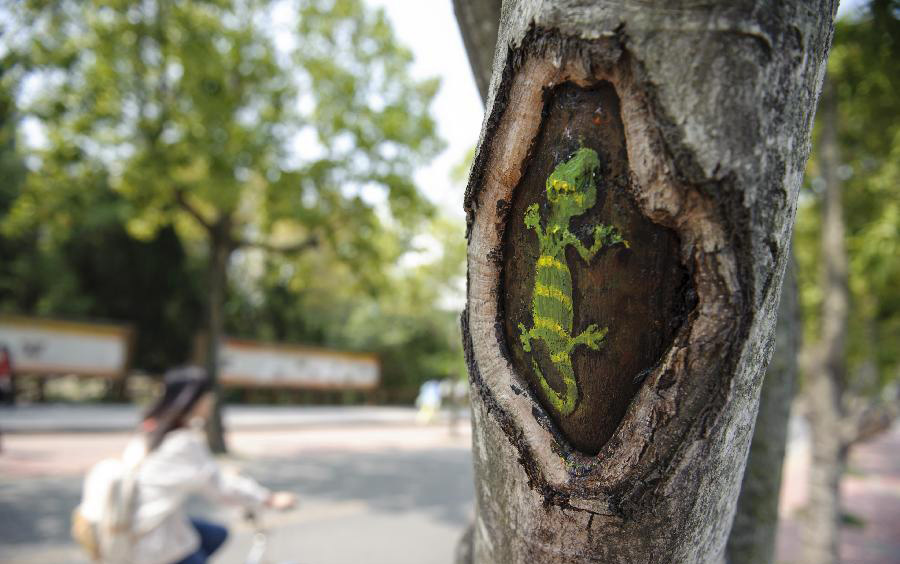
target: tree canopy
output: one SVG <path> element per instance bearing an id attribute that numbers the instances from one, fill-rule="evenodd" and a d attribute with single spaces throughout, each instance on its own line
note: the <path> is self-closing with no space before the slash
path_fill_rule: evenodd
<path id="1" fill-rule="evenodd" d="M 2 34 L 4 113 L 4 166 L 20 166 L 22 181 L 4 186 L 0 227 L 12 260 L 0 279 L 0 299 L 4 308 L 42 314 L 136 320 L 141 329 L 159 335 L 171 324 L 183 346 L 151 352 L 139 343 L 140 366 L 154 370 L 184 359 L 210 286 L 206 270 L 220 248 L 235 275 L 225 299 L 225 328 L 248 337 L 294 339 L 367 349 L 407 348 L 412 356 L 432 345 L 409 343 L 418 338 L 439 340 L 440 355 L 459 346 L 444 336 L 455 331 L 455 318 L 436 304 L 441 281 L 391 267 L 408 251 L 417 233 L 442 224 L 413 181 L 415 169 L 443 148 L 429 108 L 439 82 L 413 77 L 411 52 L 397 42 L 383 11 L 366 8 L 360 0 L 232 1 L 177 2 L 169 1 L 34 1 L 4 6 L 7 22 Z M 372 323 L 378 307 L 402 307 L 406 319 L 431 320 L 403 333 L 375 331 L 364 322 L 344 330 L 342 314 Z M 16 252 L 25 242 L 40 251 L 33 261 Z M 28 132 L 25 144 L 12 145 L 19 124 Z M 247 277 L 248 260 L 264 265 Z M 437 374 L 429 367 L 414 382 Z M 142 302 L 154 322 L 140 317 Z M 378 318 L 381 327 L 391 323 L 389 315 Z M 257 327 L 247 323 L 248 319 L 268 320 Z M 429 295 L 413 295 L 431 285 Z M 442 329 L 429 333 L 432 321 Z"/>
<path id="2" fill-rule="evenodd" d="M 900 119 L 900 105 L 896 93 L 900 87 L 900 5 L 894 0 L 875 0 L 860 13 L 837 21 L 826 79 L 834 82 L 838 109 L 838 139 L 841 162 L 839 173 L 842 180 L 847 249 L 850 256 L 850 289 L 851 293 L 849 358 L 851 375 L 867 373 L 876 376 L 863 383 L 858 377 L 855 385 L 872 388 L 896 379 L 900 358 L 896 344 L 900 339 L 900 268 Z M 818 335 L 822 294 L 819 277 L 820 200 L 823 184 L 817 159 L 814 154 L 809 164 L 805 191 L 801 198 L 797 227 L 798 272 L 807 338 L 814 341 Z"/>
<path id="3" fill-rule="evenodd" d="M 21 109 L 41 122 L 48 146 L 38 154 L 45 170 L 68 158 L 78 163 L 61 171 L 69 187 L 98 169 L 109 175 L 110 187 L 127 202 L 129 232 L 146 237 L 170 222 L 189 234 L 225 221 L 235 245 L 298 239 L 314 231 L 348 254 L 355 247 L 365 248 L 367 231 L 379 222 L 375 203 L 383 201 L 395 219 L 416 220 L 427 208 L 411 180 L 414 167 L 441 147 L 428 108 L 438 82 L 416 80 L 409 75 L 410 53 L 396 43 L 383 13 L 364 10 L 359 0 L 340 0 L 326 9 L 321 2 L 299 1 L 295 21 L 281 22 L 274 2 L 158 2 L 31 3 L 12 10 L 28 25 L 18 56 L 27 76 L 35 76 L 37 94 Z M 13 208 L 9 224 L 33 217 L 34 200 L 44 196 L 41 192 L 67 192 L 35 177 Z M 339 229 L 344 221 L 357 229 Z"/>

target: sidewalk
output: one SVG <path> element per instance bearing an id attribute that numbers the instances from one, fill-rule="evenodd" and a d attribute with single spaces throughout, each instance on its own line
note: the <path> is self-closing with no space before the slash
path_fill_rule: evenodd
<path id="1" fill-rule="evenodd" d="M 351 406 L 303 406 L 236 405 L 224 407 L 225 424 L 229 429 L 240 430 L 291 427 L 309 427 L 347 425 L 357 426 L 378 425 L 410 425 L 415 423 L 416 409 L 411 407 Z M 36 404 L 16 407 L 0 407 L 0 432 L 8 433 L 99 432 L 115 432 L 130 431 L 137 426 L 140 409 L 136 406 L 128 404 Z M 460 413 L 460 420 L 468 419 L 467 413 Z"/>

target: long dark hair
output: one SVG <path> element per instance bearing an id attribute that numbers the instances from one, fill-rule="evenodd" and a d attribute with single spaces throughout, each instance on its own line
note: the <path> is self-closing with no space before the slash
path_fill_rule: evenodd
<path id="1" fill-rule="evenodd" d="M 152 451 L 161 444 L 167 433 L 184 425 L 186 417 L 201 398 L 211 389 L 210 382 L 206 371 L 199 367 L 193 366 L 188 366 L 171 369 L 164 374 L 164 393 L 144 414 L 142 420 L 142 427 L 147 435 L 147 443 L 148 451 Z"/>

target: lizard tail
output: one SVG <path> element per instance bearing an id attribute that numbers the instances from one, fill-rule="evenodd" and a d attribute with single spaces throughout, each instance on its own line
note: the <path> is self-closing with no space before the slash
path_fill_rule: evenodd
<path id="1" fill-rule="evenodd" d="M 556 366 L 562 378 L 566 388 L 565 393 L 561 394 L 552 388 L 547 381 L 540 369 L 536 361 L 532 358 L 533 369 L 537 375 L 542 388 L 551 404 L 563 415 L 568 416 L 574 411 L 578 398 L 578 392 L 577 385 L 572 368 L 570 363 L 557 363 Z"/>

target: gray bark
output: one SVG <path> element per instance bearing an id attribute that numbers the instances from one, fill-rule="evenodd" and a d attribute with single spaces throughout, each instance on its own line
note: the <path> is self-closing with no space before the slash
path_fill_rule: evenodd
<path id="1" fill-rule="evenodd" d="M 837 135 L 837 100 L 834 83 L 827 81 L 822 98 L 822 128 L 819 143 L 819 157 L 825 188 L 823 203 L 821 260 L 823 269 L 822 335 L 814 353 L 805 387 L 811 430 L 812 461 L 810 470 L 808 507 L 805 515 L 804 548 L 803 561 L 807 564 L 836 564 L 839 560 L 840 505 L 839 484 L 845 465 L 848 442 L 844 429 L 843 396 L 849 299 L 848 276 L 848 259 L 844 241 L 844 227 L 841 183 L 837 173 L 840 162 Z"/>
<path id="2" fill-rule="evenodd" d="M 486 101 L 490 82 L 494 52 L 497 39 L 502 0 L 453 0 L 454 10 L 466 51 L 482 101 Z"/>
<path id="3" fill-rule="evenodd" d="M 502 0 L 454 0 L 454 11 L 476 84 L 483 103 L 486 104 L 492 72 L 492 63 L 496 47 Z M 470 522 L 457 542 L 454 559 L 455 564 L 472 564 L 474 556 L 474 522 Z"/>
<path id="4" fill-rule="evenodd" d="M 743 479 L 735 517 L 727 547 L 727 563 L 732 564 L 770 564 L 775 562 L 775 545 L 778 520 L 778 506 L 791 402 L 793 398 L 802 327 L 792 260 L 789 264 L 783 284 L 775 333 L 775 349 L 764 381 L 747 464 Z"/>
<path id="5" fill-rule="evenodd" d="M 799 186 L 808 152 L 809 134 L 837 2 L 663 2 L 602 2 L 520 0 L 504 3 L 484 126 L 466 194 L 468 225 L 468 302 L 462 320 L 472 391 L 476 485 L 475 562 L 715 562 L 724 558 L 771 341 Z M 644 217 L 678 233 L 681 262 L 689 272 L 696 304 L 657 366 L 647 374 L 614 434 L 595 457 L 578 452 L 557 432 L 535 394 L 511 368 L 499 329 L 505 213 L 541 127 L 545 91 L 569 81 L 585 88 L 602 81 L 612 84 L 620 100 L 626 139 L 630 193 Z"/>

